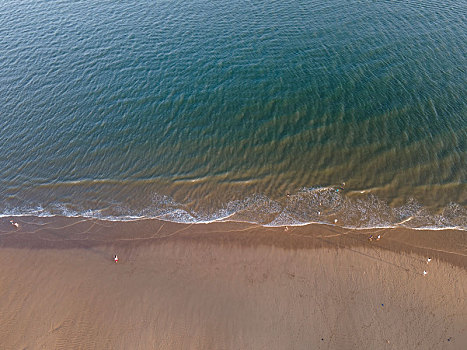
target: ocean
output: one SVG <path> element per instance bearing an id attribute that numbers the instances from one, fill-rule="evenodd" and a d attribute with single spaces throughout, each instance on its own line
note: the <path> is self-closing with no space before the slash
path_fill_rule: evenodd
<path id="1" fill-rule="evenodd" d="M 0 5 L 0 215 L 79 216 L 113 220 L 152 218 L 178 222 L 244 221 L 273 226 L 318 222 L 349 227 L 467 228 L 467 1 L 454 0 L 359 0 L 237 0 L 73 1 L 69 0 L 31 1 L 5 0 Z"/>

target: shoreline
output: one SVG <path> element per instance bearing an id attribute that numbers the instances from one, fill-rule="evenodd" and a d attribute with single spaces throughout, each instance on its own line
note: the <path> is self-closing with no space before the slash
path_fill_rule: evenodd
<path id="1" fill-rule="evenodd" d="M 21 217 L 86 219 L 107 222 L 128 222 L 149 220 L 187 224 L 240 223 L 273 227 L 321 225 L 341 227 L 347 229 L 364 229 L 397 228 L 420 230 L 460 230 L 467 231 L 467 213 L 464 199 L 459 203 L 451 202 L 445 206 L 436 208 L 418 199 L 407 199 L 395 206 L 390 205 L 390 199 L 383 197 L 379 198 L 365 191 L 346 190 L 341 186 L 330 186 L 311 188 L 304 188 L 293 193 L 288 193 L 281 197 L 270 197 L 261 194 L 236 198 L 221 203 L 211 206 L 195 202 L 190 204 L 177 201 L 170 196 L 156 195 L 149 206 L 142 206 L 132 210 L 123 202 L 118 201 L 103 209 L 92 209 L 92 205 L 85 211 L 68 210 L 67 206 L 76 207 L 71 202 L 42 207 L 42 204 L 37 204 L 35 208 L 23 208 L 18 202 L 18 209 L 4 209 L 0 215 L 0 220 L 15 217 Z"/>
<path id="2" fill-rule="evenodd" d="M 89 248 L 96 246 L 136 246 L 144 241 L 144 244 L 172 239 L 207 241 L 211 243 L 227 243 L 242 245 L 265 245 L 276 246 L 288 249 L 338 248 L 367 247 L 377 248 L 396 252 L 413 253 L 423 256 L 436 258 L 460 267 L 467 269 L 467 254 L 463 248 L 467 241 L 467 231 L 451 229 L 430 230 L 406 228 L 346 228 L 325 224 L 309 224 L 301 226 L 283 226 L 271 227 L 248 223 L 236 222 L 218 222 L 185 224 L 153 219 L 145 219 L 129 221 L 111 221 L 79 217 L 60 217 L 14 216 L 0 219 L 0 247 L 38 249 L 60 249 Z M 372 235 L 376 237 L 379 233 L 382 239 L 369 242 L 368 238 Z M 18 229 L 10 224 L 11 220 L 19 224 Z"/>
<path id="3" fill-rule="evenodd" d="M 152 220 L 116 222 L 60 217 L 50 218 L 19 217 L 0 220 L 0 342 L 8 349 L 26 348 L 141 349 L 355 349 L 360 348 L 383 349 L 461 349 L 467 341 L 467 259 L 463 251 L 467 235 L 465 231 L 422 231 L 394 229 L 372 230 L 347 230 L 325 225 L 273 228 L 238 223 L 178 224 Z M 382 235 L 379 241 L 367 241 L 370 234 Z M 113 254 L 119 255 L 118 265 L 113 262 Z M 20 227 L 15 228 L 8 220 L 15 220 Z"/>

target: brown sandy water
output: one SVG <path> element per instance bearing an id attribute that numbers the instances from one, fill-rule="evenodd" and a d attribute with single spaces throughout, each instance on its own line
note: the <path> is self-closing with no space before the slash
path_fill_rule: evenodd
<path id="1" fill-rule="evenodd" d="M 74 218 L 52 218 L 21 217 L 12 219 L 20 224 L 16 229 L 4 218 L 0 224 L 0 341 L 6 349 L 255 349 L 461 349 L 467 341 L 467 307 L 465 301 L 467 286 L 466 231 L 427 231 L 402 229 L 348 230 L 322 225 L 274 228 L 235 223 L 219 223 L 188 225 L 149 220 L 122 223 Z M 382 235 L 379 241 L 368 241 L 370 235 Z M 111 259 L 117 253 L 121 261 L 116 265 Z"/>

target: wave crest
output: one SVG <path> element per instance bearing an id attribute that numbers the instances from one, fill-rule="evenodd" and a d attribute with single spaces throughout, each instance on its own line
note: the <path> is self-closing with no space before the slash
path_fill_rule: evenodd
<path id="1" fill-rule="evenodd" d="M 47 206 L 38 205 L 18 208 L 3 208 L 1 216 L 58 216 L 95 218 L 103 220 L 122 221 L 141 219 L 154 219 L 182 223 L 205 223 L 217 221 L 233 221 L 254 223 L 266 226 L 282 226 L 305 225 L 311 223 L 332 224 L 350 228 L 368 228 L 400 226 L 421 229 L 444 229 L 451 228 L 467 230 L 467 209 L 458 203 L 451 203 L 438 212 L 432 212 L 413 199 L 401 206 L 393 208 L 385 201 L 371 194 L 361 193 L 357 195 L 345 192 L 343 188 L 335 187 L 321 187 L 319 188 L 303 188 L 297 192 L 278 199 L 272 199 L 263 194 L 255 194 L 240 200 L 232 200 L 216 208 L 206 207 L 195 210 L 189 204 L 177 202 L 170 196 L 154 194 L 150 205 L 143 209 L 137 210 L 129 208 L 121 203 L 114 203 L 98 208 L 81 208 L 65 203 L 54 203 Z"/>

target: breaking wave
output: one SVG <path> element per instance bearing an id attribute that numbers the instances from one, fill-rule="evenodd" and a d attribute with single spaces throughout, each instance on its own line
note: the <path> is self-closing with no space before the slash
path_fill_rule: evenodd
<path id="1" fill-rule="evenodd" d="M 0 217 L 23 216 L 52 216 L 83 217 L 114 221 L 126 221 L 146 219 L 153 219 L 181 223 L 203 223 L 229 221 L 253 223 L 271 227 L 284 226 L 298 226 L 314 223 L 328 224 L 351 228 L 406 227 L 416 229 L 454 229 L 467 230 L 467 209 L 458 203 L 452 203 L 435 212 L 412 199 L 401 206 L 392 207 L 385 201 L 374 195 L 363 192 L 345 193 L 344 188 L 334 187 L 319 188 L 305 188 L 279 199 L 272 199 L 262 194 L 255 194 L 240 200 L 233 200 L 216 207 L 205 207 L 194 209 L 192 204 L 177 202 L 170 196 L 154 194 L 150 205 L 142 209 L 130 209 L 123 204 L 113 203 L 101 208 L 89 209 L 81 209 L 66 203 L 52 203 L 44 207 L 40 205 L 27 207 L 3 208 Z"/>

